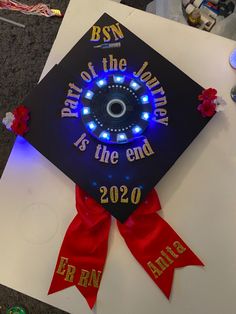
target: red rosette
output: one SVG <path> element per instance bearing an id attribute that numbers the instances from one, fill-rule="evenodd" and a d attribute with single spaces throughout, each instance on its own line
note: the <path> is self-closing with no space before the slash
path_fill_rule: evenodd
<path id="1" fill-rule="evenodd" d="M 15 117 L 15 119 L 24 121 L 28 121 L 29 119 L 29 112 L 28 108 L 23 105 L 19 105 L 18 107 L 14 109 L 13 113 Z"/>
<path id="2" fill-rule="evenodd" d="M 14 119 L 13 123 L 11 128 L 13 132 L 17 135 L 23 136 L 21 135 L 23 135 L 27 132 L 28 132 L 29 129 L 26 121 L 19 119 Z"/>
<path id="3" fill-rule="evenodd" d="M 15 118 L 14 119 L 11 128 L 13 132 L 17 135 L 23 136 L 25 133 L 29 131 L 28 124 L 29 117 L 30 113 L 28 109 L 28 108 L 23 105 L 21 105 L 14 109 L 13 113 Z"/>
<path id="4" fill-rule="evenodd" d="M 215 101 L 217 98 L 217 90 L 213 88 L 210 88 L 203 90 L 201 94 L 197 98 L 203 102 L 199 104 L 197 108 L 200 113 L 201 113 L 202 117 L 206 118 L 210 118 L 211 117 L 216 113 L 216 109 L 217 105 L 216 105 Z"/>
<path id="5" fill-rule="evenodd" d="M 211 101 L 211 102 L 215 100 L 217 97 L 217 90 L 213 88 L 210 88 L 203 90 L 201 94 L 198 97 L 199 100 L 206 101 Z"/>
<path id="6" fill-rule="evenodd" d="M 216 110 L 216 104 L 211 101 L 207 100 L 203 101 L 200 105 L 199 104 L 197 108 L 201 113 L 203 117 L 211 117 L 215 114 Z"/>

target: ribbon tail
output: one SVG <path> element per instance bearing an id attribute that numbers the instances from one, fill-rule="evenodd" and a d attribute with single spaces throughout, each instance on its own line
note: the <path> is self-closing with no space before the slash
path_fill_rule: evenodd
<path id="1" fill-rule="evenodd" d="M 50 287 L 48 293 L 48 295 L 52 294 L 70 287 L 74 285 L 76 271 L 75 264 L 75 256 L 74 252 L 69 252 L 69 244 L 74 242 L 73 237 L 76 233 L 76 227 L 79 223 L 79 219 L 78 214 L 73 220 L 66 232 L 60 251 L 58 257 L 54 273 Z M 76 249 L 73 247 L 73 251 Z M 70 275 L 69 273 L 70 270 Z M 74 270 L 74 275 L 73 273 Z"/>
<path id="2" fill-rule="evenodd" d="M 157 277 L 153 276 L 155 274 L 156 269 L 153 269 L 151 263 L 148 272 L 150 276 L 162 291 L 169 300 L 173 284 L 174 275 L 175 269 L 190 266 L 205 266 L 202 262 L 192 251 L 181 239 L 182 238 L 177 237 L 175 243 L 181 246 L 180 254 L 176 254 L 173 256 L 166 251 L 162 251 L 159 258 L 156 263 L 153 264 L 163 272 Z M 171 230 L 177 235 L 173 229 Z M 172 251 L 174 253 L 174 247 Z M 185 251 L 182 251 L 182 247 L 183 249 Z M 162 261 L 168 262 L 166 263 Z"/>
<path id="3" fill-rule="evenodd" d="M 59 254 L 56 266 L 48 294 L 51 294 L 69 287 L 74 286 L 79 290 L 86 300 L 91 310 L 96 302 L 97 294 L 99 289 L 107 254 L 109 233 L 110 229 L 111 219 L 110 215 L 99 205 L 89 197 L 81 190 L 77 186 L 76 193 L 76 202 L 78 213 L 70 225 L 65 235 Z"/>
<path id="4" fill-rule="evenodd" d="M 160 281 L 159 284 L 156 283 L 158 286 L 162 291 L 166 297 L 167 298 L 169 299 L 171 294 L 172 287 L 174 275 L 174 269 L 171 269 L 169 272 L 168 276 L 165 281 L 166 282 L 161 283 Z"/>
<path id="5" fill-rule="evenodd" d="M 152 190 L 146 199 L 132 215 L 127 220 L 124 224 L 117 222 L 119 230 L 131 252 L 155 283 L 163 292 L 168 299 L 170 297 L 174 274 L 175 269 L 178 268 L 192 265 L 203 266 L 201 261 L 190 249 L 170 226 L 167 222 L 166 222 L 156 213 L 161 207 L 156 191 Z"/>

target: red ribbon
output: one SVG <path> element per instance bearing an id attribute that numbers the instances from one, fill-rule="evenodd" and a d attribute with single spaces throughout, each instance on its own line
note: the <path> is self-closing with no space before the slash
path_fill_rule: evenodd
<path id="1" fill-rule="evenodd" d="M 91 309 L 95 304 L 104 266 L 106 259 L 111 218 L 110 214 L 100 205 L 77 186 L 76 189 L 76 206 L 78 213 L 67 230 L 59 255 L 51 285 L 48 293 L 51 294 L 69 287 L 75 285 L 86 299 Z M 146 199 L 130 217 L 122 224 L 117 221 L 118 228 L 127 245 L 134 256 L 153 280 L 169 299 L 175 267 L 176 268 L 192 265 L 204 266 L 200 260 L 189 248 L 169 225 L 156 213 L 161 207 L 158 196 L 154 188 L 149 194 Z"/>

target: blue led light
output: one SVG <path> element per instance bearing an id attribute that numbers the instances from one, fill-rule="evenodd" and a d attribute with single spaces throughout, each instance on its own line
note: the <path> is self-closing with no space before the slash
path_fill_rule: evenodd
<path id="1" fill-rule="evenodd" d="M 96 84 L 99 85 L 97 86 L 101 88 L 102 87 L 106 85 L 107 83 L 105 79 L 103 79 L 99 80 Z"/>
<path id="2" fill-rule="evenodd" d="M 148 112 L 143 112 L 141 117 L 142 119 L 147 121 L 149 119 L 150 115 Z"/>
<path id="3" fill-rule="evenodd" d="M 100 138 L 107 140 L 111 139 L 110 138 L 110 134 L 108 132 L 104 131 L 100 134 Z"/>
<path id="4" fill-rule="evenodd" d="M 117 134 L 117 141 L 119 142 L 123 142 L 127 140 L 127 137 L 125 133 L 121 133 Z"/>
<path id="5" fill-rule="evenodd" d="M 84 107 L 82 110 L 83 115 L 87 115 L 90 114 L 90 108 L 88 107 Z"/>
<path id="6" fill-rule="evenodd" d="M 110 73 L 102 73 L 86 87 L 82 95 L 81 107 L 79 109 L 83 123 L 89 133 L 102 143 L 109 144 L 107 143 L 122 145 L 137 139 L 144 133 L 152 118 L 152 112 L 153 98 L 145 83 L 131 73 L 125 72 L 106 71 Z M 94 101 L 98 100 L 97 95 L 105 96 L 109 93 L 109 97 L 104 99 L 104 109 L 109 116 L 115 121 L 116 115 L 112 112 L 118 111 L 118 106 L 109 107 L 109 102 L 112 101 L 119 104 L 120 97 L 123 100 L 123 93 L 125 101 L 123 107 L 120 103 L 120 107 L 124 108 L 124 114 L 122 110 L 122 115 L 129 114 L 127 107 L 132 105 L 132 110 L 137 112 L 137 113 L 127 127 L 113 125 L 111 120 L 108 124 L 104 123 L 103 119 L 101 111 L 97 110 L 95 115 Z M 126 102 L 126 94 L 128 98 Z M 107 110 L 110 109 L 111 113 Z M 118 93 L 122 95 L 117 95 Z"/>
<path id="7" fill-rule="evenodd" d="M 132 130 L 134 134 L 137 134 L 141 132 L 142 130 L 142 128 L 141 127 L 137 125 L 138 126 L 135 126 Z"/>
<path id="8" fill-rule="evenodd" d="M 136 81 L 132 80 L 130 83 L 130 87 L 134 90 L 136 91 L 141 87 Z"/>
<path id="9" fill-rule="evenodd" d="M 89 91 L 86 92 L 85 97 L 87 99 L 91 100 L 93 98 L 94 94 L 93 92 L 89 90 Z"/>
<path id="10" fill-rule="evenodd" d="M 88 126 L 90 130 L 95 130 L 96 128 L 96 124 L 92 121 L 88 123 Z"/>
<path id="11" fill-rule="evenodd" d="M 123 76 L 113 76 L 113 79 L 115 83 L 122 84 L 124 83 L 125 77 Z"/>
<path id="12" fill-rule="evenodd" d="M 147 104 L 149 101 L 149 99 L 147 95 L 145 95 L 141 97 L 141 100 L 142 104 Z"/>

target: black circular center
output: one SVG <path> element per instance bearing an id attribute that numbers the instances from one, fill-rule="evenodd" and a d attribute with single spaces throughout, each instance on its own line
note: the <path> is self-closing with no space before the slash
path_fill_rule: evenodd
<path id="1" fill-rule="evenodd" d="M 123 111 L 123 107 L 122 107 L 121 103 L 115 102 L 111 105 L 110 109 L 113 114 L 118 115 Z"/>
<path id="2" fill-rule="evenodd" d="M 122 100 L 118 98 L 113 98 L 115 99 L 111 99 L 107 104 L 106 110 L 109 115 L 110 116 L 114 118 L 119 118 L 126 114 L 126 104 Z"/>

